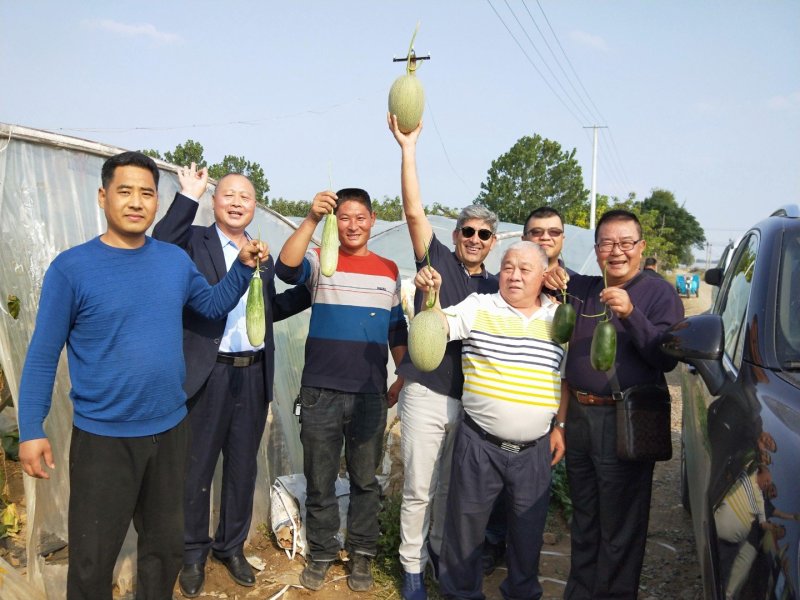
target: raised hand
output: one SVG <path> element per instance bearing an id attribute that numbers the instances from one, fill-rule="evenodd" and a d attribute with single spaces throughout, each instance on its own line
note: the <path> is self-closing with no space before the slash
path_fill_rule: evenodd
<path id="1" fill-rule="evenodd" d="M 191 198 L 199 200 L 206 190 L 208 182 L 208 169 L 204 167 L 198 171 L 196 163 L 192 162 L 188 167 L 185 166 L 178 169 L 178 177 L 181 188 L 181 193 Z"/>

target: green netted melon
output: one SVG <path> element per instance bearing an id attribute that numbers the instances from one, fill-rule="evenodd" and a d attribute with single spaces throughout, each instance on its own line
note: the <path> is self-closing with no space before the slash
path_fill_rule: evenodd
<path id="1" fill-rule="evenodd" d="M 413 71 L 395 79 L 389 93 L 388 107 L 390 114 L 396 115 L 400 132 L 408 133 L 416 129 L 422 118 L 424 106 L 424 91 L 422 85 Z"/>
<path id="2" fill-rule="evenodd" d="M 412 362 L 416 368 L 423 372 L 429 372 L 434 370 L 442 363 L 447 343 L 447 333 L 443 313 L 437 308 L 429 308 L 417 314 L 410 322 L 408 337 L 408 351 Z"/>

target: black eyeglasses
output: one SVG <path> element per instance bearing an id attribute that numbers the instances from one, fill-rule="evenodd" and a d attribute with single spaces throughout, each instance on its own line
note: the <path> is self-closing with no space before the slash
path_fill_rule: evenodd
<path id="1" fill-rule="evenodd" d="M 543 236 L 545 232 L 552 238 L 560 237 L 564 233 L 562 229 L 556 228 L 532 228 L 526 232 L 526 235 L 533 238 L 539 238 Z"/>
<path id="2" fill-rule="evenodd" d="M 468 239 L 473 237 L 477 233 L 480 240 L 484 241 L 488 241 L 494 235 L 492 231 L 488 229 L 481 229 L 477 230 L 473 227 L 469 226 L 461 227 L 461 232 L 464 238 Z"/>
<path id="3" fill-rule="evenodd" d="M 613 242 L 608 240 L 597 243 L 596 247 L 600 252 L 607 253 L 613 251 L 614 246 L 619 246 L 620 250 L 624 252 L 632 250 L 638 242 L 643 241 L 641 240 L 625 240 L 617 242 Z"/>

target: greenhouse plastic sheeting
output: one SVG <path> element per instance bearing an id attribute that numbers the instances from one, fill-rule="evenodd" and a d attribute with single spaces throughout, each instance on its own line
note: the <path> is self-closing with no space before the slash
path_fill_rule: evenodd
<path id="1" fill-rule="evenodd" d="M 17 321 L 4 312 L 0 317 L 0 360 L 12 393 L 16 399 L 25 354 L 33 331 L 43 276 L 54 256 L 105 231 L 105 218 L 97 203 L 101 167 L 106 158 L 124 149 L 33 129 L 0 123 L 0 293 L 4 305 L 7 294 L 15 294 L 22 303 Z M 25 477 L 29 581 L 53 600 L 65 597 L 65 564 L 47 562 L 43 555 L 64 545 L 67 541 L 68 451 L 72 423 L 66 355 L 62 353 L 54 388 L 52 408 L 45 425 L 57 466 L 47 481 Z M 293 401 L 299 391 L 309 310 L 275 325 L 276 356 L 275 401 L 271 406 L 267 430 L 258 455 L 259 480 L 254 503 L 253 528 L 270 521 L 270 483 L 278 476 L 302 472 L 302 450 L 299 440 L 299 425 L 292 413 Z M 370 242 L 370 249 L 397 262 L 407 287 L 416 269 L 405 222 L 379 223 Z M 590 232 L 566 225 L 565 264 L 581 272 L 596 273 Z M 260 207 L 249 230 L 268 240 L 274 257 L 296 226 L 292 221 Z M 122 594 L 132 589 L 135 569 L 135 534 L 131 527 L 118 561 L 114 579 Z M 162 175 L 159 186 L 160 204 L 157 219 L 163 216 L 179 186 L 173 166 L 157 160 Z M 500 223 L 497 246 L 487 260 L 488 271 L 497 272 L 503 248 L 520 238 L 521 225 Z M 451 246 L 455 220 L 437 216 L 430 219 L 438 238 Z M 202 199 L 195 223 L 205 225 L 214 221 L 208 192 Z M 218 464 L 211 511 L 218 503 L 220 468 Z M 276 282 L 279 291 L 287 287 L 280 282 Z M 390 381 L 394 369 L 390 358 Z M 321 233 L 321 224 L 314 239 Z"/>

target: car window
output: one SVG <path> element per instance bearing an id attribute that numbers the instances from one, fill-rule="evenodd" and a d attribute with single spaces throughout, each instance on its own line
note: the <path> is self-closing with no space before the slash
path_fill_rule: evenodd
<path id="1" fill-rule="evenodd" d="M 723 288 L 719 312 L 722 318 L 724 331 L 724 351 L 736 368 L 740 367 L 744 340 L 744 325 L 751 288 L 758 247 L 758 239 L 755 234 L 751 234 L 740 244 L 726 274 L 726 281 Z"/>
<path id="2" fill-rule="evenodd" d="M 783 240 L 779 275 L 778 296 L 776 318 L 777 322 L 776 351 L 779 363 L 787 369 L 797 368 L 800 360 L 800 233 L 787 231 Z"/>

